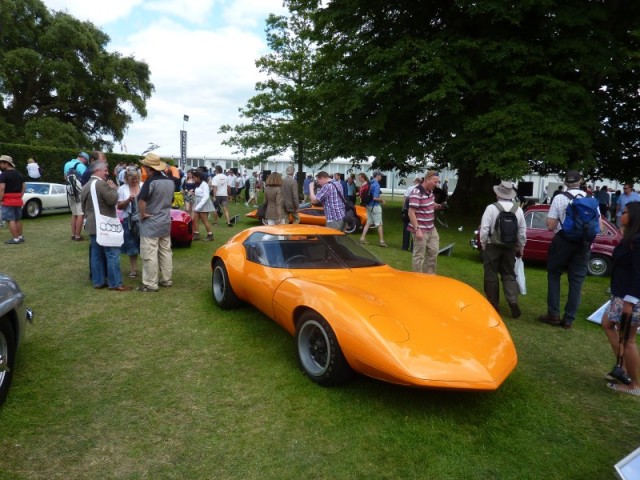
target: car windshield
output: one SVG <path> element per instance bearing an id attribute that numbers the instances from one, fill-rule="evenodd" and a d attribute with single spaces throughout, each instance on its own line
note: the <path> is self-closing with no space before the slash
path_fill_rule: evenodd
<path id="1" fill-rule="evenodd" d="M 25 193 L 46 194 L 48 193 L 49 189 L 49 184 L 27 183 L 25 185 Z"/>
<path id="2" fill-rule="evenodd" d="M 275 235 L 262 232 L 254 232 L 244 243 L 248 260 L 263 265 L 276 268 L 301 269 L 328 269 L 357 268 L 379 266 L 385 264 L 346 235 L 291 234 L 285 235 Z"/>

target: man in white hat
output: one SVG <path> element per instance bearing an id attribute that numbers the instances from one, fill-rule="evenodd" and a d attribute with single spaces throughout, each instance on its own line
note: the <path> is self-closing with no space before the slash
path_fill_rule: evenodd
<path id="1" fill-rule="evenodd" d="M 9 221 L 9 227 L 12 238 L 4 242 L 7 244 L 19 244 L 25 242 L 22 232 L 22 226 L 21 221 L 23 202 L 22 198 L 25 190 L 25 185 L 24 178 L 15 168 L 15 164 L 11 156 L 1 154 L 0 159 L 0 186 L 1 218 L 5 221 Z"/>
<path id="2" fill-rule="evenodd" d="M 493 187 L 498 201 L 487 206 L 482 217 L 479 234 L 480 242 L 483 254 L 484 278 L 484 291 L 487 299 L 499 313 L 499 275 L 502 280 L 504 294 L 510 309 L 512 318 L 518 318 L 522 315 L 518 303 L 518 288 L 514 268 L 516 255 L 521 256 L 526 242 L 526 227 L 524 215 L 522 209 L 514 200 L 516 192 L 511 181 L 503 181 L 498 185 Z"/>
<path id="3" fill-rule="evenodd" d="M 166 163 L 162 161 L 158 155 L 149 152 L 140 162 L 147 175 L 147 179 L 142 186 L 138 198 L 138 209 L 140 216 L 140 255 L 143 262 L 142 284 L 137 291 L 146 292 L 157 292 L 160 287 L 172 287 L 172 257 L 170 233 L 171 227 L 171 217 L 170 212 L 174 194 L 174 181 L 165 175 L 164 171 L 167 167 Z"/>

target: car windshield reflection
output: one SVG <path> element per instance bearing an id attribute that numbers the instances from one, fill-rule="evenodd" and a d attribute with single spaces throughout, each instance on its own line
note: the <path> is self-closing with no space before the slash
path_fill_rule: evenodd
<path id="1" fill-rule="evenodd" d="M 254 232 L 244 243 L 248 261 L 274 268 L 303 269 L 330 269 L 371 267 L 385 264 L 346 235 L 328 235 L 306 234 L 275 235 L 262 232 Z"/>

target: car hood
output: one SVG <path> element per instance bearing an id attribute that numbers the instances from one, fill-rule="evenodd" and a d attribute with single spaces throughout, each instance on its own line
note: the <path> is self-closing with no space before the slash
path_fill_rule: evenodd
<path id="1" fill-rule="evenodd" d="M 341 345 L 346 345 L 345 354 L 352 364 L 357 363 L 358 369 L 371 376 L 391 381 L 406 377 L 406 384 L 419 384 L 457 388 L 497 388 L 516 365 L 517 359 L 511 337 L 501 318 L 482 295 L 470 286 L 447 277 L 398 271 L 385 267 L 356 269 L 340 273 L 336 271 L 299 274 L 296 281 L 304 282 L 301 288 L 313 292 L 314 286 L 325 290 L 324 299 L 330 301 L 332 294 L 336 301 L 334 319 L 328 319 L 336 331 Z"/>

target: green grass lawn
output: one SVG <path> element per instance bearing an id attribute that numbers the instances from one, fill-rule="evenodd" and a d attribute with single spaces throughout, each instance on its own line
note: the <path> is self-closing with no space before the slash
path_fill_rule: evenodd
<path id="1" fill-rule="evenodd" d="M 519 365 L 497 392 L 483 393 L 408 389 L 361 377 L 341 387 L 322 388 L 307 380 L 297 368 L 293 338 L 250 306 L 233 311 L 220 311 L 211 300 L 209 260 L 214 249 L 240 229 L 257 224 L 245 218 L 232 229 L 223 224 L 214 228 L 215 242 L 194 242 L 192 248 L 174 250 L 174 287 L 158 294 L 94 290 L 88 278 L 88 242 L 70 242 L 68 215 L 58 215 L 24 222 L 25 245 L 0 245 L 0 271 L 17 278 L 36 316 L 20 352 L 13 387 L 0 415 L 0 478 L 5 479 L 138 479 L 613 479 L 613 464 L 640 445 L 637 426 L 639 399 L 609 392 L 602 377 L 616 361 L 599 327 L 583 319 L 607 300 L 608 279 L 587 278 L 579 318 L 571 332 L 544 325 L 534 319 L 546 309 L 546 274 L 544 265 L 527 265 L 528 295 L 521 297 L 522 316 L 519 320 L 505 319 L 518 350 Z M 479 219 L 461 219 L 448 211 L 450 229 L 440 229 L 441 246 L 455 241 L 453 256 L 439 258 L 438 271 L 482 290 L 482 264 L 467 243 Z M 396 268 L 410 270 L 411 255 L 401 250 L 400 203 L 391 201 L 384 209 L 386 250 L 373 243 L 369 249 Z M 425 312 L 437 300 L 426 293 L 415 301 L 424 303 Z M 230 207 L 235 214 L 247 211 L 241 203 Z M 8 229 L 0 229 L 0 241 L 9 238 Z M 122 257 L 123 273 L 128 273 L 128 258 Z"/>

